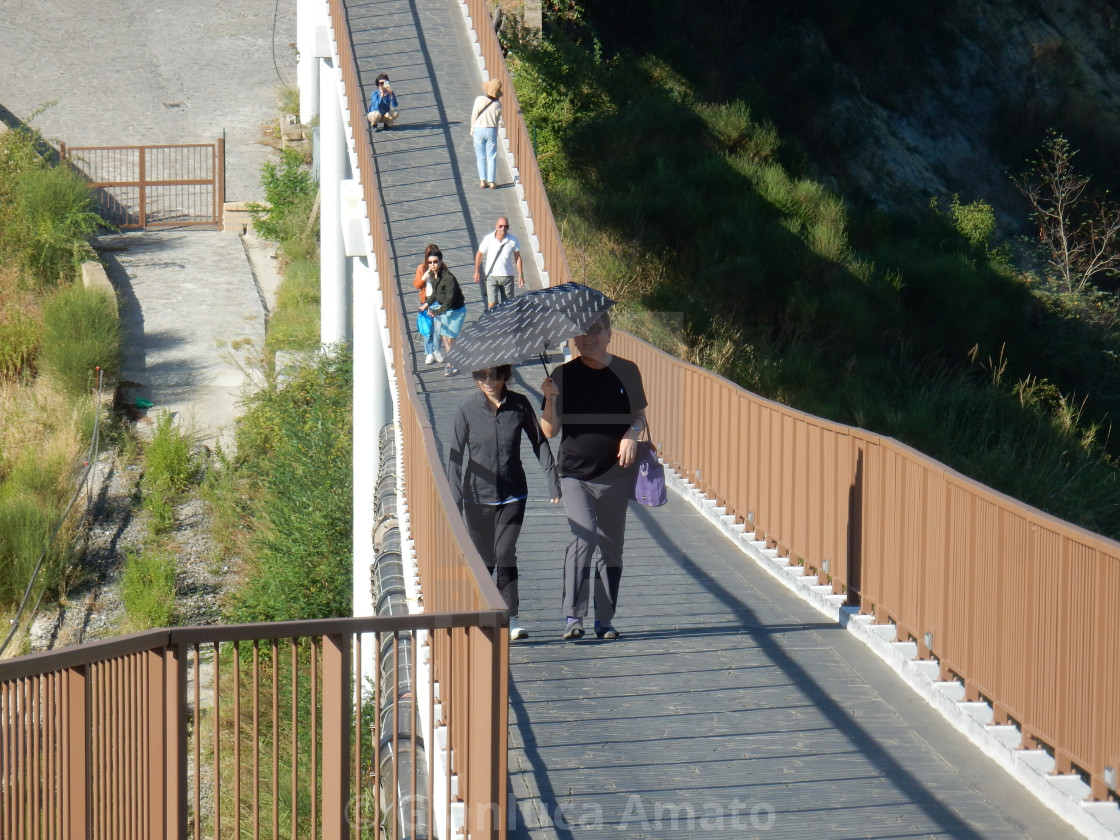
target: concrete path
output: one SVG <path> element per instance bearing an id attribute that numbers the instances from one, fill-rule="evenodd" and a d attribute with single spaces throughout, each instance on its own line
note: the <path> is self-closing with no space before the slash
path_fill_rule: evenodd
<path id="1" fill-rule="evenodd" d="M 270 272 L 268 245 L 256 242 L 249 251 L 244 238 L 234 233 L 197 230 L 162 230 L 109 234 L 98 237 L 95 244 L 117 293 L 125 335 L 121 375 L 121 398 L 131 405 L 139 398 L 153 403 L 153 407 L 139 413 L 147 421 L 155 420 L 161 412 L 170 412 L 180 427 L 208 445 L 219 443 L 229 451 L 234 423 L 241 410 L 240 399 L 260 378 L 267 312 L 262 289 L 254 281 L 250 253 Z M 150 422 L 141 422 L 140 431 L 150 430 Z"/>
<path id="2" fill-rule="evenodd" d="M 260 144 L 262 123 L 276 119 L 279 90 L 295 83 L 295 3 L 258 0 L 230 3 L 214 0 L 156 3 L 139 0 L 0 0 L 0 121 L 28 120 L 50 141 L 77 145 L 129 145 L 213 142 L 226 133 L 228 156 L 228 201 L 245 201 L 257 197 L 260 166 L 269 150 Z"/>
<path id="3" fill-rule="evenodd" d="M 775 583 L 676 495 L 660 510 L 631 509 L 616 642 L 561 642 L 560 573 L 568 531 L 563 511 L 550 505 L 529 452 L 530 504 L 520 546 L 522 619 L 532 636 L 511 646 L 511 837 L 536 839 L 597 837 L 950 838 L 1064 838 L 1075 833 L 958 734 L 863 645 Z M 402 298 L 410 311 L 416 305 L 410 279 L 426 242 L 437 241 L 460 281 L 469 281 L 475 246 L 499 214 L 509 214 L 515 235 L 524 231 L 512 189 L 479 190 L 465 121 L 481 80 L 457 4 L 448 0 L 351 0 L 347 3 L 367 98 L 376 72 L 388 72 L 401 103 L 400 127 L 373 137 Z M 445 377 L 439 367 L 419 365 L 424 399 L 443 447 L 456 406 L 473 386 L 465 375 Z M 518 367 L 513 388 L 535 395 L 543 373 L 539 364 Z M 469 320 L 482 311 L 478 289 L 466 282 Z M 413 336 L 414 365 L 421 352 L 420 340 Z"/>
<path id="4" fill-rule="evenodd" d="M 113 3 L 66 0 L 3 0 L 0 18 L 0 121 L 10 126 L 26 120 L 55 145 L 129 145 L 208 142 L 226 136 L 228 201 L 260 200 L 259 168 L 273 151 L 263 134 L 276 119 L 279 90 L 294 81 L 295 4 L 253 0 L 230 4 L 213 0 L 168 4 L 123 0 Z M 112 234 L 94 240 L 120 298 L 126 337 L 122 396 L 131 403 L 138 397 L 155 403 L 143 421 L 167 410 L 205 442 L 230 445 L 229 432 L 263 344 L 268 308 L 279 282 L 270 246 L 236 228 L 226 233 L 189 229 Z"/>

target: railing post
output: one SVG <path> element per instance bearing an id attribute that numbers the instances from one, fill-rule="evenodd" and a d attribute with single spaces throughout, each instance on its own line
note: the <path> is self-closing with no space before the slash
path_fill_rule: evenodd
<path id="1" fill-rule="evenodd" d="M 187 690 L 187 658 L 181 645 L 172 644 L 161 653 L 160 669 L 161 705 L 152 705 L 151 717 L 159 721 L 165 742 L 164 761 L 167 769 L 161 794 L 164 798 L 162 826 L 155 826 L 155 837 L 161 829 L 167 838 L 187 837 L 187 803 L 188 793 L 186 768 L 188 759 L 187 718 L 186 694 Z"/>
<path id="2" fill-rule="evenodd" d="M 91 806 L 88 785 L 91 776 L 89 764 L 90 754 L 89 741 L 90 735 L 87 666 L 81 665 L 65 670 L 66 712 L 65 718 L 67 751 L 66 756 L 67 768 L 65 778 L 67 789 L 64 806 L 68 809 L 66 824 L 67 837 L 73 840 L 90 837 L 91 821 Z"/>
<path id="3" fill-rule="evenodd" d="M 470 718 L 467 731 L 468 795 L 467 827 L 469 837 L 505 839 L 507 826 L 508 654 L 508 634 L 502 626 L 473 627 L 468 632 L 470 640 L 470 691 L 468 705 Z"/>
<path id="4" fill-rule="evenodd" d="M 224 221 L 225 185 L 226 170 L 225 165 L 225 138 L 223 133 L 223 137 L 217 139 L 214 157 L 213 164 L 214 188 L 213 192 L 214 198 L 214 217 L 217 223 L 219 231 L 225 230 Z"/>
<path id="5" fill-rule="evenodd" d="M 138 150 L 138 189 L 139 205 L 138 216 L 139 226 L 142 230 L 147 225 L 146 214 L 146 147 L 140 146 Z"/>
<path id="6" fill-rule="evenodd" d="M 349 837 L 350 751 L 349 739 L 351 706 L 350 683 L 350 650 L 351 636 L 347 634 L 323 636 L 322 737 L 322 840 L 344 840 Z"/>
<path id="7" fill-rule="evenodd" d="M 170 698 L 166 696 L 168 689 L 165 673 L 164 650 L 152 649 L 144 653 L 145 679 L 146 696 L 144 701 L 142 726 L 146 726 L 146 754 L 142 758 L 146 766 L 144 771 L 148 788 L 146 811 L 143 818 L 145 829 L 152 838 L 165 837 L 170 800 L 168 787 L 170 779 L 178 774 L 178 761 L 180 756 L 176 755 L 175 744 L 170 741 L 174 730 L 166 726 L 169 722 L 166 712 Z"/>

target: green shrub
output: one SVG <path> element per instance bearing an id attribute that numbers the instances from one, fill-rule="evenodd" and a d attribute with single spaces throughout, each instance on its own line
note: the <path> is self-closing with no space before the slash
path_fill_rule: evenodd
<path id="1" fill-rule="evenodd" d="M 172 626 L 175 620 L 175 591 L 176 565 L 173 557 L 163 552 L 138 553 L 130 550 L 126 553 L 121 586 L 121 596 L 129 622 L 135 631 Z"/>
<path id="2" fill-rule="evenodd" d="M 165 535 L 173 530 L 175 524 L 174 509 L 170 498 L 162 492 L 160 488 L 156 488 L 147 495 L 143 496 L 142 507 L 148 514 L 147 525 L 151 534 L 155 536 Z"/>
<path id="3" fill-rule="evenodd" d="M 996 223 L 994 211 L 990 204 L 982 200 L 966 204 L 961 203 L 958 196 L 954 194 L 951 206 L 952 217 L 956 228 L 969 244 L 982 251 L 989 250 L 996 231 Z"/>
<path id="4" fill-rule="evenodd" d="M 40 361 L 42 369 L 67 393 L 75 397 L 89 394 L 97 382 L 96 369 L 99 365 L 108 378 L 115 378 L 120 366 L 121 329 L 115 300 L 112 295 L 103 291 L 72 285 L 54 292 L 44 303 L 44 327 Z"/>
<path id="5" fill-rule="evenodd" d="M 198 468 L 191 454 L 191 441 L 189 435 L 176 425 L 170 412 L 162 411 L 158 415 L 151 440 L 144 449 L 144 476 L 142 484 L 147 489 L 159 488 L 170 494 L 179 494 L 187 488 Z"/>
<path id="6" fill-rule="evenodd" d="M 55 282 L 74 278 L 79 263 L 88 255 L 87 237 L 106 224 L 91 210 L 92 194 L 88 185 L 67 167 L 45 167 L 25 170 L 15 176 L 10 196 L 12 203 L 4 230 L 5 235 L 19 242 L 20 263 L 26 272 L 42 281 Z"/>
<path id="7" fill-rule="evenodd" d="M 152 438 L 144 449 L 144 472 L 141 483 L 144 509 L 149 512 L 149 525 L 152 532 L 157 535 L 165 533 L 174 526 L 174 502 L 187 489 L 198 470 L 196 459 L 192 457 L 190 437 L 176 426 L 170 412 L 162 411 L 157 418 Z"/>
<path id="8" fill-rule="evenodd" d="M 341 349 L 319 355 L 303 366 L 293 369 L 283 387 L 266 387 L 247 399 L 245 413 L 237 424 L 238 451 L 246 456 L 244 468 L 261 482 L 263 501 L 255 510 L 257 526 L 253 557 L 228 613 L 236 621 L 264 621 L 319 618 L 350 614 L 351 594 L 352 528 L 352 366 L 349 354 Z"/>
<path id="9" fill-rule="evenodd" d="M 307 248 L 317 235 L 317 226 L 310 224 L 317 187 L 300 154 L 292 149 L 285 149 L 278 164 L 270 160 L 262 165 L 262 183 L 267 204 L 253 204 L 249 208 L 254 220 L 254 226 L 258 233 L 265 238 L 277 242 L 297 241 Z"/>

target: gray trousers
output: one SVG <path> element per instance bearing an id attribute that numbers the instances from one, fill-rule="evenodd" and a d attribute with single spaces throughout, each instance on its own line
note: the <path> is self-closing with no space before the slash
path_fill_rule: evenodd
<path id="1" fill-rule="evenodd" d="M 485 289 L 488 306 L 496 305 L 514 297 L 514 277 L 510 275 L 488 275 L 485 281 Z"/>
<path id="2" fill-rule="evenodd" d="M 616 466 L 606 473 L 590 481 L 567 477 L 561 479 L 562 498 L 572 535 L 565 557 L 563 593 L 563 611 L 565 616 L 582 618 L 587 615 L 590 592 L 591 568 L 594 558 L 594 619 L 609 626 L 615 614 L 623 564 L 622 558 L 628 502 L 632 494 L 634 476 L 632 471 Z"/>

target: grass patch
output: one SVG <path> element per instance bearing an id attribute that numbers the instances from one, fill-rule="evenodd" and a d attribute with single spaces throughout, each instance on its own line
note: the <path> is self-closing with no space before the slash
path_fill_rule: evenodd
<path id="1" fill-rule="evenodd" d="M 40 354 L 40 362 L 43 372 L 53 380 L 62 391 L 76 397 L 90 394 L 97 385 L 97 367 L 109 378 L 114 380 L 119 369 L 121 345 L 121 330 L 115 298 L 107 292 L 72 284 L 48 296 L 43 307 L 43 338 Z"/>
<path id="2" fill-rule="evenodd" d="M 304 259 L 289 261 L 284 270 L 283 280 L 278 292 L 275 311 L 270 320 L 265 344 L 266 348 L 274 353 L 278 350 L 308 351 L 317 349 L 320 342 L 320 296 L 319 263 Z"/>
<path id="3" fill-rule="evenodd" d="M 176 567 L 174 557 L 163 551 L 138 552 L 128 551 L 125 560 L 121 585 L 121 596 L 128 621 L 133 631 L 172 626 L 175 622 L 175 583 Z"/>
<path id="4" fill-rule="evenodd" d="M 262 186 L 267 202 L 250 206 L 255 230 L 263 237 L 277 244 L 282 275 L 275 308 L 269 320 L 265 349 L 272 353 L 282 350 L 305 351 L 318 349 L 320 336 L 320 300 L 317 189 L 303 155 L 293 149 L 284 149 L 278 162 L 268 161 L 262 167 Z"/>
<path id="5" fill-rule="evenodd" d="M 38 302 L 33 297 L 15 292 L 13 279 L 0 279 L 0 382 L 27 382 L 35 371 L 39 348 L 42 340 L 42 325 Z"/>
<path id="6" fill-rule="evenodd" d="M 10 384 L 0 386 L 0 610 L 15 608 L 30 582 L 32 573 L 45 548 L 49 549 L 33 590 L 33 598 L 46 591 L 57 591 L 60 586 L 59 576 L 66 567 L 74 530 L 71 520 L 62 524 L 54 541 L 48 542 L 73 493 L 85 446 L 84 430 L 93 411 L 92 403 L 82 407 L 45 385 L 18 386 Z"/>
<path id="7" fill-rule="evenodd" d="M 7 610 L 17 606 L 31 581 L 38 559 L 47 546 L 57 510 L 40 507 L 34 498 L 11 495 L 6 492 L 0 499 L 0 604 Z"/>
<path id="8" fill-rule="evenodd" d="M 242 564 L 242 581 L 228 610 L 231 621 L 264 621 L 319 618 L 346 615 L 351 613 L 352 517 L 352 369 L 350 355 L 341 349 L 318 355 L 288 371 L 283 388 L 273 382 L 247 399 L 246 412 L 237 424 L 239 464 L 243 477 L 260 484 L 261 496 L 253 511 L 252 555 Z"/>

